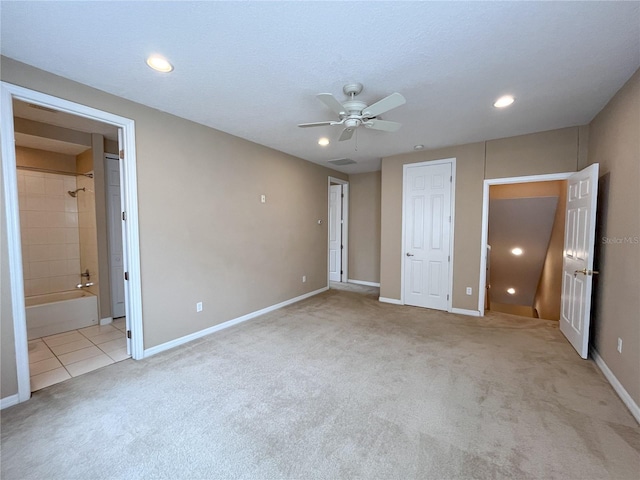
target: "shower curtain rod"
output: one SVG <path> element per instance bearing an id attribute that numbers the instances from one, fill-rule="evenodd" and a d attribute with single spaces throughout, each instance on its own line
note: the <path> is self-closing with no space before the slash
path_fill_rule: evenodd
<path id="1" fill-rule="evenodd" d="M 51 173 L 64 175 L 71 176 L 84 176 L 89 178 L 93 178 L 93 173 L 78 173 L 68 172 L 57 170 L 51 169 L 47 169 L 36 167 L 22 166 L 18 166 L 15 168 L 19 169 L 31 171 L 35 171 L 45 173 Z"/>

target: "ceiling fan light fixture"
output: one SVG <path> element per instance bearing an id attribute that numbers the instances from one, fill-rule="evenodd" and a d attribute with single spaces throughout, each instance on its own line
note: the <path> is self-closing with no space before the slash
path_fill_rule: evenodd
<path id="1" fill-rule="evenodd" d="M 330 142 L 328 138 L 324 137 L 323 137 L 318 140 L 318 144 L 322 146 L 326 146 L 329 145 Z"/>
<path id="2" fill-rule="evenodd" d="M 521 248 L 517 247 L 516 247 L 511 250 L 512 255 L 519 256 L 523 254 L 523 250 Z"/>
<path id="3" fill-rule="evenodd" d="M 511 287 L 507 289 L 507 293 L 511 295 L 513 295 L 517 292 L 516 291 L 513 287 Z"/>
<path id="4" fill-rule="evenodd" d="M 424 145 L 423 144 L 419 144 L 412 147 L 417 151 L 422 150 L 424 149 Z"/>
<path id="5" fill-rule="evenodd" d="M 148 57 L 146 61 L 147 65 L 154 70 L 159 72 L 166 73 L 172 72 L 174 68 L 172 64 L 162 56 L 154 54 Z"/>
<path id="6" fill-rule="evenodd" d="M 494 102 L 493 106 L 497 108 L 504 108 L 509 106 L 514 103 L 515 99 L 513 96 L 509 95 L 504 95 L 498 99 Z"/>

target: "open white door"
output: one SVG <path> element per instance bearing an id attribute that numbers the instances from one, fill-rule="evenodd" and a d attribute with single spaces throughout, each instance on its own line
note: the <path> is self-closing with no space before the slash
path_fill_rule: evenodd
<path id="1" fill-rule="evenodd" d="M 330 185 L 329 213 L 329 280 L 338 282 L 342 281 L 342 189 L 342 185 Z"/>
<path id="2" fill-rule="evenodd" d="M 560 329 L 582 358 L 587 358 L 588 352 L 592 286 L 594 272 L 593 267 L 595 240 L 595 226 L 599 164 L 594 164 L 568 178 L 566 213 L 561 310 Z"/>

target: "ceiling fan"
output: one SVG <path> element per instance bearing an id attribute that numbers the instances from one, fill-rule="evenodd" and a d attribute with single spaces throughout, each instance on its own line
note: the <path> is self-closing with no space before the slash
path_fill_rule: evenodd
<path id="1" fill-rule="evenodd" d="M 332 125 L 345 127 L 340 136 L 339 141 L 349 140 L 352 136 L 355 129 L 361 126 L 376 130 L 395 132 L 401 127 L 401 123 L 377 119 L 378 116 L 406 103 L 405 98 L 399 93 L 394 93 L 369 106 L 365 103 L 354 98 L 363 90 L 363 85 L 358 83 L 344 85 L 343 91 L 350 99 L 341 104 L 331 93 L 320 93 L 316 97 L 339 116 L 339 120 L 307 123 L 297 125 L 303 128 Z"/>

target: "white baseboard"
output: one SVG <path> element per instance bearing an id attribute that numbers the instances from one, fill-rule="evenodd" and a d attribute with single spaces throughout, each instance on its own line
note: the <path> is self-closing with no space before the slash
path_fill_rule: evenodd
<path id="1" fill-rule="evenodd" d="M 384 297 L 381 297 L 380 295 L 379 300 L 380 302 L 394 304 L 399 305 L 403 305 L 402 301 L 401 300 Z"/>
<path id="2" fill-rule="evenodd" d="M 170 349 L 227 328 L 289 305 L 300 301 L 328 290 L 329 287 L 322 288 L 282 302 L 228 321 L 222 323 L 179 338 L 144 350 L 143 355 L 143 359 L 156 354 Z"/>
<path id="3" fill-rule="evenodd" d="M 623 402 L 627 407 L 638 423 L 640 423 L 640 407 L 635 402 L 613 373 L 606 364 L 602 358 L 594 348 L 590 348 L 590 352 L 596 364 Z"/>
<path id="4" fill-rule="evenodd" d="M 479 311 L 475 310 L 462 309 L 458 308 L 452 308 L 450 313 L 465 315 L 469 316 L 480 317 L 481 316 Z"/>
<path id="5" fill-rule="evenodd" d="M 367 286 L 376 287 L 380 287 L 380 283 L 365 281 L 360 280 L 348 279 L 347 282 L 350 283 Z"/>
<path id="6" fill-rule="evenodd" d="M 102 327 L 102 325 L 107 325 L 112 323 L 113 322 L 113 318 L 111 317 L 108 317 L 100 319 L 99 323 Z"/>
<path id="7" fill-rule="evenodd" d="M 0 402 L 0 409 L 4 409 L 17 404 L 19 403 L 19 394 L 15 394 L 1 399 Z"/>

